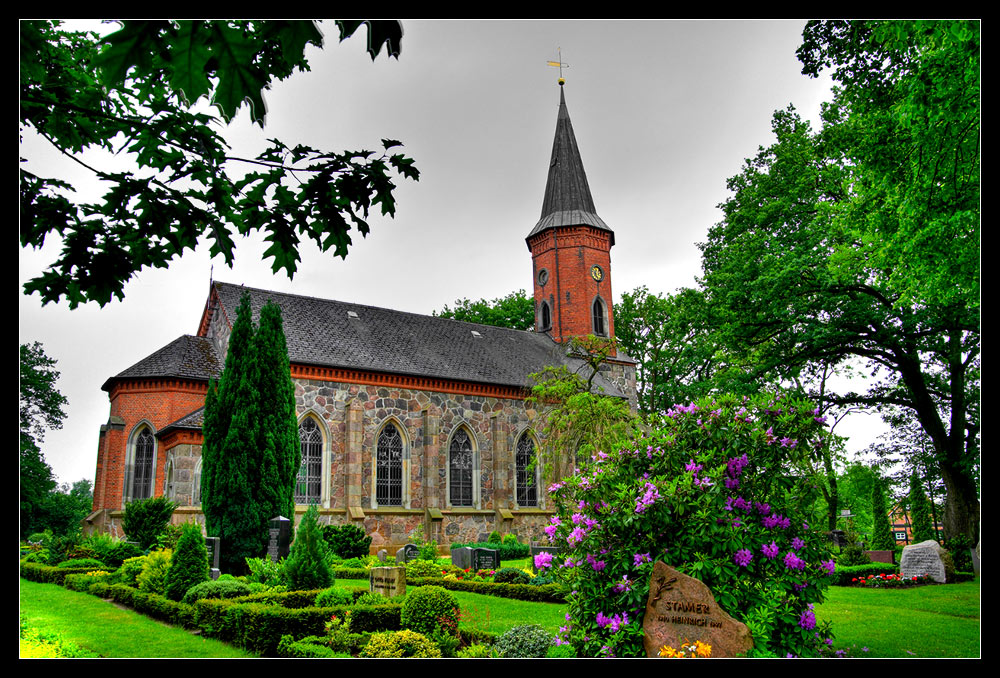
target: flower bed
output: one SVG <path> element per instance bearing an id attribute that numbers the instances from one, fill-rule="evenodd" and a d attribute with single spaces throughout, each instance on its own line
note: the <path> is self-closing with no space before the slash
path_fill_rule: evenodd
<path id="1" fill-rule="evenodd" d="M 852 586 L 871 588 L 905 588 L 937 583 L 928 575 L 916 576 L 905 578 L 898 574 L 879 574 L 859 577 L 852 579 Z"/>

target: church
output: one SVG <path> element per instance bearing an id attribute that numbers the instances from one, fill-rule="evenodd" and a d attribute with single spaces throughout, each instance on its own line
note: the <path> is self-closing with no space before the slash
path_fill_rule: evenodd
<path id="1" fill-rule="evenodd" d="M 439 543 L 483 541 L 492 530 L 516 533 L 523 541 L 538 540 L 553 511 L 534 459 L 543 441 L 543 414 L 526 401 L 530 375 L 550 365 L 585 370 L 583 361 L 568 354 L 568 341 L 581 335 L 614 338 L 610 252 L 615 234 L 596 212 L 560 83 L 560 103 L 541 216 L 525 238 L 532 260 L 535 319 L 534 331 L 519 331 L 344 302 L 255 289 L 213 280 L 196 336 L 184 335 L 103 383 L 110 400 L 110 417 L 100 430 L 93 508 L 87 528 L 121 535 L 122 507 L 131 500 L 165 495 L 179 504 L 173 522 L 204 521 L 200 510 L 201 426 L 208 383 L 221 372 L 237 307 L 243 294 L 249 293 L 256 323 L 261 307 L 270 300 L 281 307 L 295 391 L 302 459 L 295 494 L 298 514 L 317 503 L 323 524 L 355 524 L 372 536 L 374 549 L 404 544 L 418 527 Z M 620 353 L 608 359 L 594 381 L 597 387 L 636 406 L 635 361 Z"/>

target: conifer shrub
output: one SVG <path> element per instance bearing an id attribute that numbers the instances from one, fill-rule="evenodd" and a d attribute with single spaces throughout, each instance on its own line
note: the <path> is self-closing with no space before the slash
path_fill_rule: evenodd
<path id="1" fill-rule="evenodd" d="M 456 597 L 445 589 L 438 586 L 421 586 L 408 592 L 402 606 L 400 621 L 401 627 L 429 635 L 442 627 L 457 628 L 459 607 Z"/>
<path id="2" fill-rule="evenodd" d="M 931 511 L 931 505 L 924 491 L 923 486 L 918 475 L 914 473 L 911 477 L 909 498 L 910 502 L 910 518 L 912 525 L 912 542 L 916 544 L 931 540 L 936 540 L 937 536 L 932 524 Z"/>
<path id="3" fill-rule="evenodd" d="M 778 655 L 819 656 L 816 623 L 809 606 L 820 603 L 835 567 L 823 535 L 808 523 L 801 511 L 819 498 L 809 479 L 783 471 L 822 451 L 829 438 L 818 410 L 808 401 L 782 396 L 722 396 L 672 408 L 651 430 L 614 450 L 599 450 L 579 473 L 548 488 L 558 511 L 545 531 L 551 544 L 563 548 L 545 564 L 567 582 L 571 625 L 561 640 L 571 642 L 580 656 L 644 656 L 642 619 L 653 565 L 658 560 L 702 581 L 712 590 L 719 607 L 749 626 L 757 651 L 770 651 Z"/>
<path id="4" fill-rule="evenodd" d="M 187 590 L 181 601 L 186 604 L 192 605 L 199 600 L 208 599 L 225 599 L 241 597 L 253 593 L 252 585 L 233 579 L 225 580 L 212 580 L 204 581 L 193 586 Z"/>
<path id="5" fill-rule="evenodd" d="M 494 530 L 489 535 L 487 539 L 487 543 L 493 543 L 498 544 L 502 543 L 502 536 L 498 531 Z"/>
<path id="6" fill-rule="evenodd" d="M 204 538 L 200 527 L 194 522 L 183 525 L 182 533 L 172 556 L 170 568 L 167 573 L 165 591 L 166 598 L 176 601 L 182 600 L 189 589 L 196 585 L 209 580 L 208 556 Z"/>
<path id="7" fill-rule="evenodd" d="M 875 550 L 893 550 L 895 546 L 895 541 L 890 525 L 886 503 L 884 483 L 881 478 L 876 478 L 873 488 L 872 495 L 873 525 L 871 548 Z"/>
<path id="8" fill-rule="evenodd" d="M 349 525 L 328 526 L 323 528 L 323 536 L 332 553 L 343 559 L 362 558 L 368 555 L 372 539 L 360 528 L 355 525 Z"/>
<path id="9" fill-rule="evenodd" d="M 423 634 L 409 630 L 403 630 L 384 633 L 374 633 L 360 655 L 365 658 L 441 658 L 441 652 L 433 642 Z"/>
<path id="10" fill-rule="evenodd" d="M 174 510 L 179 505 L 163 496 L 146 499 L 129 501 L 125 506 L 122 527 L 128 541 L 138 542 L 144 550 L 156 543 L 157 539 L 166 529 Z"/>
<path id="11" fill-rule="evenodd" d="M 162 595 L 165 589 L 167 572 L 169 571 L 172 554 L 170 550 L 152 551 L 144 558 L 141 571 L 136 578 L 136 582 L 140 591 Z"/>
<path id="12" fill-rule="evenodd" d="M 105 564 L 94 558 L 75 558 L 63 561 L 57 564 L 57 567 L 64 568 L 104 568 Z"/>
<path id="13" fill-rule="evenodd" d="M 541 658 L 545 657 L 554 638 L 541 626 L 537 624 L 529 624 L 510 628 L 494 643 L 493 650 L 499 658 Z"/>
<path id="14" fill-rule="evenodd" d="M 299 590 L 309 590 L 329 587 L 333 578 L 327 559 L 326 546 L 318 520 L 318 511 L 315 505 L 310 505 L 299 525 L 288 557 L 285 561 L 285 572 L 292 588 Z"/>

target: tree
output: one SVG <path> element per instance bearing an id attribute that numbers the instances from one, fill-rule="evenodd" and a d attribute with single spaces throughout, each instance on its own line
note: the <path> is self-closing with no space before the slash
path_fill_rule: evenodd
<path id="1" fill-rule="evenodd" d="M 872 504 L 873 522 L 871 548 L 878 550 L 892 550 L 895 546 L 895 542 L 888 517 L 888 513 L 885 495 L 884 482 L 881 477 L 877 477 L 872 491 Z"/>
<path id="2" fill-rule="evenodd" d="M 327 547 L 322 535 L 322 529 L 318 523 L 318 510 L 315 504 L 309 506 L 299 525 L 288 557 L 285 561 L 285 572 L 294 590 L 309 590 L 326 588 L 332 584 L 333 576 L 326 561 Z"/>
<path id="3" fill-rule="evenodd" d="M 254 122 L 264 127 L 263 91 L 298 70 L 307 70 L 306 45 L 322 46 L 322 35 L 313 21 L 124 21 L 120 30 L 102 38 L 94 33 L 66 32 L 56 21 L 21 22 L 20 96 L 22 137 L 32 131 L 109 187 L 102 201 L 88 202 L 73 197 L 71 184 L 22 168 L 20 175 L 20 245 L 39 248 L 52 233 L 62 237 L 63 253 L 42 275 L 25 283 L 25 294 L 39 293 L 44 304 L 65 297 L 72 307 L 89 300 L 104 305 L 114 296 L 123 298 L 125 281 L 145 267 L 164 267 L 207 236 L 212 250 L 232 265 L 235 246 L 232 233 L 266 232 L 274 271 L 284 270 L 291 278 L 297 268 L 300 238 L 312 239 L 322 250 L 346 257 L 352 227 L 366 236 L 370 209 L 392 216 L 395 210 L 391 172 L 415 180 L 419 177 L 412 160 L 390 150 L 402 144 L 383 138 L 381 154 L 365 150 L 333 153 L 300 145 L 290 148 L 275 138 L 256 159 L 230 156 L 225 138 L 213 128 L 231 120 L 246 102 Z M 396 21 L 337 21 L 341 41 L 365 24 L 369 32 L 368 49 L 373 61 L 385 45 L 387 54 L 398 58 L 403 28 Z M 96 162 L 94 150 L 129 154 L 138 166 L 138 171 L 118 171 L 112 162 Z M 219 117 L 190 110 L 204 96 L 218 109 Z"/>
<path id="4" fill-rule="evenodd" d="M 522 288 L 504 297 L 489 301 L 482 299 L 473 302 L 468 299 L 459 299 L 455 301 L 455 309 L 445 305 L 440 313 L 433 311 L 432 315 L 451 319 L 519 330 L 531 330 L 534 325 L 534 303 Z"/>
<path id="5" fill-rule="evenodd" d="M 165 531 L 173 513 L 178 504 L 163 496 L 158 496 L 150 498 L 130 501 L 125 505 L 122 523 L 122 529 L 129 541 L 138 542 L 141 548 L 146 549 L 150 548 L 161 534 Z"/>
<path id="6" fill-rule="evenodd" d="M 937 24 L 926 31 L 915 24 L 896 34 L 884 24 L 810 24 L 801 54 L 808 73 L 832 62 L 839 67 L 833 76 L 844 84 L 824 111 L 824 127 L 818 135 L 790 109 L 775 113 L 773 128 L 778 142 L 758 153 L 728 185 L 734 195 L 721 206 L 725 215 L 702 246 L 705 294 L 721 319 L 721 333 L 729 349 L 754 356 L 755 374 L 790 378 L 822 362 L 837 370 L 860 363 L 868 366 L 872 379 L 867 393 L 829 393 L 826 400 L 835 406 L 900 407 L 911 411 L 934 445 L 936 461 L 949 492 L 944 525 L 948 534 L 979 535 L 979 505 L 975 482 L 967 470 L 969 455 L 978 455 L 979 408 L 972 403 L 978 378 L 980 343 L 978 308 L 978 230 L 978 26 L 970 33 L 964 24 L 956 35 Z M 946 243 L 953 257 L 934 252 Z M 948 72 L 959 78 L 959 86 L 942 76 Z"/>
<path id="7" fill-rule="evenodd" d="M 83 479 L 70 484 L 63 483 L 49 492 L 42 503 L 37 521 L 37 525 L 51 530 L 56 535 L 69 535 L 77 533 L 80 529 L 80 523 L 91 511 L 93 503 L 92 482 L 88 479 Z"/>
<path id="8" fill-rule="evenodd" d="M 249 294 L 243 294 L 229 340 L 224 370 L 218 382 L 210 384 L 205 406 L 202 472 L 202 503 L 208 534 L 222 538 L 221 560 L 229 571 L 243 570 L 246 557 L 256 557 L 266 549 L 268 520 L 279 515 L 292 516 L 294 509 L 294 486 L 299 464 L 299 438 L 285 337 L 282 329 L 280 309 L 270 302 L 261 309 L 258 330 L 254 329 Z"/>
<path id="9" fill-rule="evenodd" d="M 43 503 L 50 492 L 56 485 L 51 468 L 46 462 L 40 449 L 46 430 L 61 429 L 68 401 L 55 387 L 60 375 L 54 368 L 56 361 L 46 355 L 41 343 L 35 342 L 31 345 L 21 344 L 19 348 L 19 466 L 21 535 L 26 535 L 45 527 L 40 521 Z"/>
<path id="10" fill-rule="evenodd" d="M 921 543 L 928 540 L 937 540 L 937 535 L 932 522 L 931 513 L 931 506 L 923 490 L 920 478 L 914 473 L 910 481 L 909 504 L 909 516 L 912 527 L 912 535 L 913 543 Z"/>
<path id="11" fill-rule="evenodd" d="M 166 575 L 164 595 L 171 600 L 180 601 L 188 590 L 199 583 L 209 580 L 209 565 L 206 544 L 199 525 L 192 522 L 184 525 L 175 550 L 172 555 L 170 567 Z"/>

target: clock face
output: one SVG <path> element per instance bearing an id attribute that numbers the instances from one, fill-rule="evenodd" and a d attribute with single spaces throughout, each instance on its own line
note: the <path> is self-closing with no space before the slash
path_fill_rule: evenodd
<path id="1" fill-rule="evenodd" d="M 593 279 L 599 282 L 603 279 L 604 273 L 602 269 L 597 265 L 592 266 L 590 273 Z"/>
<path id="2" fill-rule="evenodd" d="M 538 283 L 543 286 L 547 283 L 549 276 L 547 269 L 542 269 L 538 274 Z"/>

